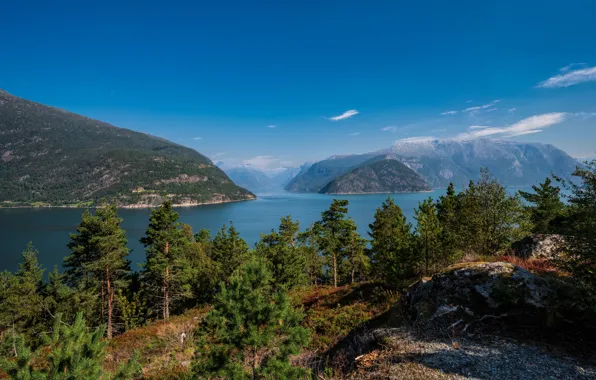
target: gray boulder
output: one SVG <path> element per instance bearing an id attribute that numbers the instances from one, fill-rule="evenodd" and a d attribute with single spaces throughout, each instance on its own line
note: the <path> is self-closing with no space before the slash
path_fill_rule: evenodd
<path id="1" fill-rule="evenodd" d="M 551 260 L 557 257 L 564 250 L 565 240 L 562 235 L 554 234 L 533 234 L 535 235 L 528 236 L 512 244 L 513 254 L 518 257 L 526 259 L 530 258 L 537 259 L 546 259 Z"/>

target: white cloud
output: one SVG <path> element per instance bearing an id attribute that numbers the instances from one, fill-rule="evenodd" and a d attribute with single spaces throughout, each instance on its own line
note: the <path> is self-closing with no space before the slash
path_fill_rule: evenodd
<path id="1" fill-rule="evenodd" d="M 504 137 L 511 137 L 541 132 L 542 129 L 563 122 L 569 114 L 561 112 L 553 112 L 544 114 L 536 115 L 523 119 L 512 125 L 504 127 L 493 127 L 473 126 L 469 127 L 469 132 L 462 133 L 455 138 L 457 139 L 472 139 L 496 135 L 500 135 Z"/>
<path id="2" fill-rule="evenodd" d="M 202 140 L 202 137 L 194 137 L 193 140 Z"/>
<path id="3" fill-rule="evenodd" d="M 219 157 L 225 154 L 227 152 L 220 152 L 213 154 L 212 157 Z"/>
<path id="4" fill-rule="evenodd" d="M 500 100 L 495 100 L 490 103 L 483 105 L 479 106 L 469 107 L 463 110 L 462 112 L 469 112 L 476 111 L 493 107 L 496 103 L 500 102 Z"/>
<path id="5" fill-rule="evenodd" d="M 515 109 L 517 108 L 511 108 L 507 110 L 509 111 L 507 112 L 511 113 L 517 110 Z"/>
<path id="6" fill-rule="evenodd" d="M 561 72 L 567 72 L 571 70 L 572 68 L 579 67 L 583 67 L 587 65 L 584 63 L 572 63 L 570 64 L 565 66 L 560 69 Z"/>
<path id="7" fill-rule="evenodd" d="M 414 136 L 416 137 L 403 138 L 396 141 L 396 143 L 408 143 L 427 142 L 437 140 L 437 138 L 432 136 Z"/>
<path id="8" fill-rule="evenodd" d="M 269 168 L 274 166 L 277 167 L 280 160 L 273 156 L 262 155 L 264 156 L 257 156 L 250 159 L 243 160 L 243 165 L 251 167 L 260 169 L 264 169 Z"/>
<path id="9" fill-rule="evenodd" d="M 272 128 L 272 129 L 277 127 L 275 126 L 277 125 L 268 125 L 268 128 Z"/>
<path id="10" fill-rule="evenodd" d="M 543 88 L 551 88 L 568 87 L 577 84 L 585 82 L 596 81 L 596 67 L 590 67 L 566 72 L 562 74 L 556 75 L 544 81 L 539 83 L 536 87 Z"/>
<path id="11" fill-rule="evenodd" d="M 397 129 L 397 127 L 393 126 L 387 126 L 381 129 L 382 131 L 391 132 L 395 132 Z"/>
<path id="12" fill-rule="evenodd" d="M 359 112 L 355 110 L 348 110 L 340 115 L 329 118 L 329 120 L 336 121 L 347 119 L 352 117 L 358 114 Z"/>
<path id="13" fill-rule="evenodd" d="M 458 111 L 453 110 L 451 111 L 442 112 L 440 115 L 453 115 L 458 113 Z"/>
<path id="14" fill-rule="evenodd" d="M 479 129 L 483 129 L 490 128 L 489 126 L 471 126 L 467 129 L 474 130 Z"/>
<path id="15" fill-rule="evenodd" d="M 361 134 L 358 132 L 354 132 L 356 133 L 350 133 L 349 136 L 357 136 Z"/>

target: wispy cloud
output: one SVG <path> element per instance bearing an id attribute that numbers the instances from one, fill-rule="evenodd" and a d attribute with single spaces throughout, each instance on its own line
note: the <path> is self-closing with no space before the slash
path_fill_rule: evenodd
<path id="1" fill-rule="evenodd" d="M 408 143 L 427 142 L 437 140 L 437 138 L 432 136 L 417 136 L 413 137 L 403 138 L 396 141 L 396 143 Z"/>
<path id="2" fill-rule="evenodd" d="M 397 127 L 393 126 L 388 126 L 381 128 L 382 131 L 391 132 L 395 132 L 397 129 Z"/>
<path id="3" fill-rule="evenodd" d="M 562 122 L 567 118 L 568 114 L 563 112 L 552 112 L 554 113 L 549 113 L 531 116 L 509 126 L 501 127 L 469 126 L 469 131 L 456 136 L 456 139 L 472 139 L 490 136 L 499 135 L 505 137 L 512 137 L 541 132 L 545 128 Z"/>
<path id="4" fill-rule="evenodd" d="M 213 157 L 216 158 L 214 157 L 219 157 L 225 155 L 226 152 L 217 152 L 219 153 L 215 153 L 211 156 Z"/>
<path id="5" fill-rule="evenodd" d="M 458 113 L 458 111 L 452 110 L 450 111 L 446 111 L 441 113 L 440 115 L 453 115 Z"/>
<path id="6" fill-rule="evenodd" d="M 202 137 L 194 137 L 193 140 L 202 140 Z"/>
<path id="7" fill-rule="evenodd" d="M 499 100 L 495 100 L 491 102 L 490 103 L 479 106 L 469 107 L 463 110 L 462 112 L 471 112 L 489 108 L 494 107 L 495 104 L 501 101 Z"/>
<path id="8" fill-rule="evenodd" d="M 249 159 L 243 160 L 243 165 L 255 168 L 262 169 L 266 169 L 275 166 L 275 167 L 279 166 L 279 159 L 273 156 L 264 155 L 262 156 L 257 156 Z"/>
<path id="9" fill-rule="evenodd" d="M 268 128 L 272 128 L 270 129 L 276 128 L 276 125 L 268 125 Z"/>
<path id="10" fill-rule="evenodd" d="M 565 66 L 560 69 L 561 72 L 567 72 L 571 70 L 573 68 L 581 67 L 585 67 L 587 65 L 584 63 L 572 63 L 570 64 Z"/>
<path id="11" fill-rule="evenodd" d="M 566 71 L 562 74 L 557 75 L 553 76 L 544 81 L 539 83 L 536 87 L 543 88 L 554 88 L 567 87 L 581 83 L 593 81 L 596 81 L 596 67 L 589 67 L 570 71 Z"/>
<path id="12" fill-rule="evenodd" d="M 511 108 L 507 110 L 509 111 L 507 112 L 511 113 L 517 110 L 515 109 L 517 108 Z"/>
<path id="13" fill-rule="evenodd" d="M 355 110 L 348 110 L 340 115 L 328 118 L 330 119 L 328 120 L 337 121 L 347 119 L 359 114 L 359 112 Z"/>
<path id="14" fill-rule="evenodd" d="M 356 136 L 360 135 L 360 132 L 356 132 L 354 133 L 350 133 L 349 136 Z"/>

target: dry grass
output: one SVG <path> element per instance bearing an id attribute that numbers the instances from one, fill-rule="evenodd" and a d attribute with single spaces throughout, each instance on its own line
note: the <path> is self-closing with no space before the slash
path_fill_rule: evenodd
<path id="1" fill-rule="evenodd" d="M 535 259 L 531 258 L 525 259 L 515 256 L 504 255 L 495 257 L 495 261 L 500 261 L 507 262 L 525 269 L 533 273 L 540 274 L 549 274 L 566 275 L 562 271 L 553 264 L 552 261 L 545 259 Z"/>

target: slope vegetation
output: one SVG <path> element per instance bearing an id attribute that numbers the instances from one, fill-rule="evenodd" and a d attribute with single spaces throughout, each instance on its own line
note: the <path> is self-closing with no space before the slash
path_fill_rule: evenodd
<path id="1" fill-rule="evenodd" d="M 4 205 L 36 205 L 93 204 L 103 197 L 123 205 L 146 205 L 157 204 L 167 197 L 177 204 L 195 204 L 243 200 L 255 198 L 250 192 L 237 186 L 207 158 L 194 150 L 151 135 L 116 127 L 106 123 L 13 96 L 0 90 L 0 201 Z"/>

